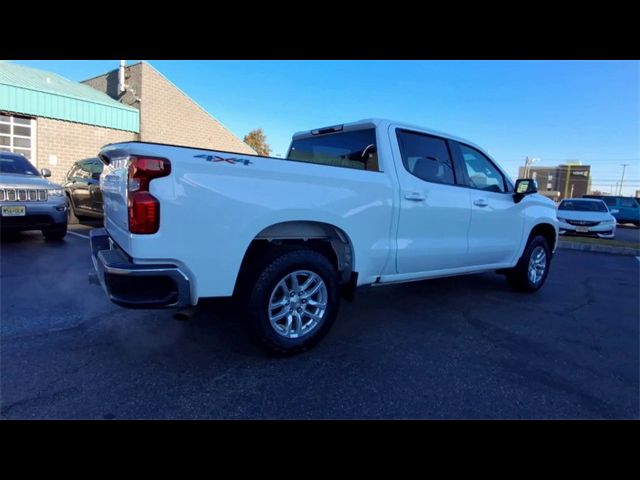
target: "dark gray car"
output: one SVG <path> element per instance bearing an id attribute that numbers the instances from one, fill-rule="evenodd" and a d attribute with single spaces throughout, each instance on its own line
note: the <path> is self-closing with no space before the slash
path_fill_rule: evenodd
<path id="1" fill-rule="evenodd" d="M 45 178 L 51 175 L 50 170 L 44 169 L 40 173 L 23 155 L 2 151 L 0 155 L 0 227 L 2 231 L 13 230 L 41 230 L 46 239 L 57 240 L 61 239 L 67 234 L 67 209 L 64 193 L 61 186 L 50 181 Z"/>
<path id="2" fill-rule="evenodd" d="M 103 167 L 103 163 L 97 158 L 90 158 L 76 161 L 67 174 L 64 183 L 65 193 L 68 199 L 69 209 L 69 221 L 72 223 L 76 222 L 78 218 L 88 217 L 98 219 L 103 219 L 103 203 L 99 180 Z"/>

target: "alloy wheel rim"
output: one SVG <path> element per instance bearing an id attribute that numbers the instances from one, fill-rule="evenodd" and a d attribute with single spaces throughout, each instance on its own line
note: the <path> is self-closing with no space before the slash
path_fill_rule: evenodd
<path id="1" fill-rule="evenodd" d="M 271 326 L 278 334 L 286 338 L 300 338 L 307 335 L 316 328 L 325 316 L 327 308 L 328 296 L 326 284 L 318 274 L 307 270 L 298 270 L 284 276 L 276 285 L 270 295 L 268 309 Z"/>
<path id="2" fill-rule="evenodd" d="M 546 270 L 547 256 L 545 249 L 541 246 L 537 246 L 533 251 L 530 257 L 528 272 L 529 279 L 532 284 L 536 284 L 540 282 L 544 275 Z"/>

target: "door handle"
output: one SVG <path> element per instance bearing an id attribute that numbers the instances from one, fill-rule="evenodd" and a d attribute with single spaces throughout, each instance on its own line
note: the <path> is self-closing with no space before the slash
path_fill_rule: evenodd
<path id="1" fill-rule="evenodd" d="M 473 202 L 474 204 L 475 205 L 479 207 L 486 207 L 488 204 L 486 200 L 482 199 L 478 199 Z"/>
<path id="2" fill-rule="evenodd" d="M 423 201 L 427 198 L 426 197 L 425 195 L 419 192 L 410 192 L 404 194 L 405 199 L 413 201 Z"/>

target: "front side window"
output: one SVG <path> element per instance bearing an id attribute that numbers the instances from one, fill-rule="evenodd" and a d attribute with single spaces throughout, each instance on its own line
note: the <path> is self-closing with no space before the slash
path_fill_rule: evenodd
<path id="1" fill-rule="evenodd" d="M 602 199 L 608 206 L 612 207 L 615 207 L 616 205 L 616 198 L 605 197 Z"/>
<path id="2" fill-rule="evenodd" d="M 91 178 L 91 168 L 90 164 L 83 162 L 82 162 L 78 164 L 78 169 L 75 173 L 75 177 L 77 178 L 86 179 Z"/>
<path id="3" fill-rule="evenodd" d="M 495 192 L 505 192 L 507 191 L 503 175 L 485 155 L 473 148 L 462 144 L 458 144 L 462 158 L 464 162 L 468 176 L 468 186 L 478 189 Z M 535 179 L 535 171 L 532 179 Z"/>
<path id="4" fill-rule="evenodd" d="M 377 153 L 375 128 L 351 131 L 320 135 L 293 140 L 287 159 L 326 165 L 373 171 L 379 171 Z"/>
<path id="5" fill-rule="evenodd" d="M 404 166 L 413 175 L 425 181 L 438 183 L 455 184 L 455 179 L 452 162 L 447 145 L 445 140 L 437 137 L 404 130 L 398 130 L 397 134 Z"/>
<path id="6" fill-rule="evenodd" d="M 68 173 L 66 178 L 69 179 L 71 179 L 75 177 L 76 176 L 77 166 L 73 166 Z"/>
<path id="7" fill-rule="evenodd" d="M 7 151 L 17 153 L 23 155 L 32 162 L 35 162 L 35 120 L 28 118 L 21 117 L 0 113 L 0 151 Z"/>

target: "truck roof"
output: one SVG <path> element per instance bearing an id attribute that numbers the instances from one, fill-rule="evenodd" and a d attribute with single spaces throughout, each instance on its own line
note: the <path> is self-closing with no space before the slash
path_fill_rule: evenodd
<path id="1" fill-rule="evenodd" d="M 488 155 L 488 153 L 480 146 L 468 140 L 454 135 L 420 126 L 404 122 L 380 118 L 370 118 L 348 123 L 335 125 L 327 127 L 323 127 L 311 130 L 295 132 L 292 138 L 294 140 L 311 137 L 323 133 L 330 133 L 333 131 L 343 131 L 356 130 L 365 127 L 373 127 L 384 128 L 393 125 L 398 127 L 422 132 L 458 141 L 473 147 Z"/>

